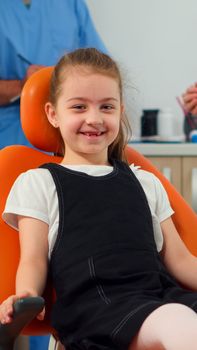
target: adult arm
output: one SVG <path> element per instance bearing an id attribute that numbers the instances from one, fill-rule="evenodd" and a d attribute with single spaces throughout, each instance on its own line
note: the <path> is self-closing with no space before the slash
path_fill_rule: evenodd
<path id="1" fill-rule="evenodd" d="M 27 79 L 35 72 L 43 67 L 44 66 L 38 65 L 30 65 L 27 70 L 24 79 L 20 80 L 0 80 L 0 106 L 8 104 L 13 102 L 15 97 L 20 96 L 22 89 Z"/>
<path id="2" fill-rule="evenodd" d="M 22 81 L 20 80 L 0 80 L 0 106 L 3 105 L 9 104 L 13 98 L 19 95 L 20 95 L 23 85 Z"/>
<path id="3" fill-rule="evenodd" d="M 191 254 L 180 237 L 171 218 L 168 218 L 161 223 L 162 233 L 163 233 L 164 241 L 162 252 L 163 261 L 168 270 L 176 279 L 178 281 L 186 287 L 193 290 L 197 291 L 197 258 Z"/>

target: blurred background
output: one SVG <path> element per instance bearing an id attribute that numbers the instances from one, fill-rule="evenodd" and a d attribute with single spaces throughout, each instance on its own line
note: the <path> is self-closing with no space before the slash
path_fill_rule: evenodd
<path id="1" fill-rule="evenodd" d="M 185 89 L 197 80 L 197 19 L 197 4 L 195 0 L 102 0 L 86 0 L 97 29 L 105 44 L 109 51 L 120 64 L 126 77 L 127 103 L 130 119 L 131 119 L 134 136 L 138 137 L 140 133 L 140 118 L 142 114 L 142 109 L 157 109 L 170 108 L 174 116 L 174 134 L 180 136 L 183 134 L 183 113 L 176 100 L 176 96 L 181 96 Z"/>

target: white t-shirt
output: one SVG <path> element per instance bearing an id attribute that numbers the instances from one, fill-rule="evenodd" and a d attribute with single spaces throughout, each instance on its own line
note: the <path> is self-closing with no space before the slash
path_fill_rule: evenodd
<path id="1" fill-rule="evenodd" d="M 49 258 L 50 256 L 57 237 L 59 222 L 59 216 L 58 199 L 55 184 L 49 170 L 41 168 L 33 169 L 21 174 L 16 180 L 9 194 L 3 215 L 3 219 L 11 226 L 18 230 L 18 215 L 32 217 L 43 221 L 49 225 L 49 232 L 48 236 L 49 248 Z M 141 184 L 145 192 L 148 201 L 152 216 L 154 232 L 154 236 L 158 251 L 161 251 L 163 243 L 163 237 L 159 223 L 171 216 L 174 212 L 171 207 L 165 190 L 157 177 L 151 173 L 140 169 L 140 167 L 132 165 L 130 167 L 133 172 Z M 65 167 L 73 170 L 83 172 L 93 176 L 102 176 L 109 173 L 114 169 L 110 166 L 90 165 L 73 165 Z"/>

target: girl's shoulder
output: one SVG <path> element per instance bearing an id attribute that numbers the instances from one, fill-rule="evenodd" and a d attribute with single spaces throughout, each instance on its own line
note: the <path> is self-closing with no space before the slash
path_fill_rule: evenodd
<path id="1" fill-rule="evenodd" d="M 28 216 L 39 219 L 49 224 L 49 218 L 48 211 L 53 203 L 52 199 L 54 198 L 55 187 L 50 173 L 47 169 L 39 168 L 29 170 L 20 174 L 14 183 L 11 189 L 7 198 L 5 208 L 2 216 L 5 221 L 14 228 L 18 229 L 18 215 Z"/>
<path id="2" fill-rule="evenodd" d="M 130 167 L 133 172 L 143 188 L 148 200 L 150 208 L 151 208 L 151 212 L 158 217 L 160 222 L 169 217 L 174 213 L 173 209 L 171 207 L 167 192 L 166 191 L 163 185 L 158 177 L 154 174 L 148 171 L 141 169 L 138 165 L 137 167 L 132 164 Z"/>
<path id="3" fill-rule="evenodd" d="M 46 185 L 52 182 L 52 177 L 50 173 L 47 169 L 41 168 L 34 168 L 36 169 L 31 169 L 24 172 L 19 175 L 15 181 L 15 185 L 20 185 L 18 186 L 34 184 L 41 185 Z"/>
<path id="4" fill-rule="evenodd" d="M 168 198 L 167 193 L 163 185 L 160 180 L 156 175 L 149 171 L 143 169 L 139 166 L 134 166 L 136 165 L 132 164 L 131 163 L 130 168 L 133 172 L 138 180 L 140 182 L 146 193 L 148 193 L 151 195 L 155 196 L 156 198 L 159 196 L 162 198 Z"/>
<path id="5" fill-rule="evenodd" d="M 157 176 L 151 172 L 143 169 L 142 170 L 141 166 L 136 165 L 132 163 L 131 165 L 130 163 L 130 168 L 135 175 L 138 179 L 140 181 L 148 181 L 150 185 L 150 183 L 157 184 L 161 184 L 161 183 Z"/>
<path id="6" fill-rule="evenodd" d="M 41 199 L 46 201 L 50 194 L 54 192 L 54 183 L 52 177 L 50 173 L 47 169 L 39 168 L 35 168 L 37 169 L 32 169 L 22 173 L 19 175 L 13 184 L 7 199 L 7 202 L 25 202 L 25 205 L 28 205 L 28 201 L 40 201 Z"/>

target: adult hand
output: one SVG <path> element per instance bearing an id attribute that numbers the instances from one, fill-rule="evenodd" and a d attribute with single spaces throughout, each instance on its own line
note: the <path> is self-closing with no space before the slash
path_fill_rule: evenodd
<path id="1" fill-rule="evenodd" d="M 193 84 L 195 85 L 190 86 L 182 96 L 184 104 L 185 110 L 193 115 L 197 115 L 197 83 Z"/>

